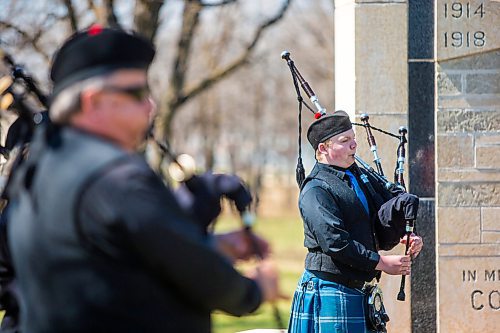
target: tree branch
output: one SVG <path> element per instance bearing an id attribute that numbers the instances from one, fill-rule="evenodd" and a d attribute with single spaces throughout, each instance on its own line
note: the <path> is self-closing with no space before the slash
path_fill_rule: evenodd
<path id="1" fill-rule="evenodd" d="M 99 10 L 97 6 L 94 2 L 93 0 L 87 0 L 87 5 L 89 9 L 93 12 L 94 12 L 94 15 L 97 19 L 100 15 L 99 14 Z"/>
<path id="2" fill-rule="evenodd" d="M 170 76 L 168 92 L 163 95 L 160 112 L 158 119 L 158 126 L 160 137 L 165 138 L 170 137 L 171 131 L 170 123 L 172 118 L 171 114 L 179 105 L 179 96 L 182 96 L 182 92 L 184 85 L 190 49 L 193 40 L 194 32 L 199 22 L 199 14 L 203 7 L 200 0 L 184 0 L 184 8 L 182 16 L 182 23 L 180 35 L 177 45 L 177 52 L 175 56 L 174 64 L 172 72 Z"/>
<path id="3" fill-rule="evenodd" d="M 47 63 L 50 62 L 50 58 L 48 54 L 42 49 L 38 43 L 43 32 L 44 31 L 40 30 L 33 36 L 28 33 L 17 26 L 11 23 L 3 21 L 0 21 L 0 30 L 10 29 L 15 31 L 17 33 L 22 36 L 23 43 L 24 45 L 28 44 L 32 46 L 34 50 L 38 52 L 44 59 Z"/>
<path id="4" fill-rule="evenodd" d="M 114 0 L 103 0 L 101 4 L 96 4 L 94 0 L 87 0 L 87 6 L 94 14 L 96 22 L 102 25 L 107 27 L 120 28 L 121 26 L 118 21 L 114 9 Z"/>
<path id="5" fill-rule="evenodd" d="M 185 78 L 190 51 L 195 30 L 199 23 L 199 14 L 202 9 L 201 3 L 197 0 L 192 1 L 188 0 L 185 5 L 185 8 L 183 12 L 183 24 L 180 38 L 178 42 L 177 52 L 177 56 L 175 60 L 171 84 L 175 96 L 182 96 L 182 91 L 184 87 Z M 178 105 L 179 98 L 175 98 L 171 105 L 175 107 Z"/>
<path id="6" fill-rule="evenodd" d="M 147 38 L 151 41 L 153 41 L 155 37 L 159 24 L 159 13 L 161 8 L 165 1 L 163 0 L 154 1 L 148 0 L 137 0 L 134 11 L 134 26 L 136 31 Z"/>
<path id="7" fill-rule="evenodd" d="M 205 79 L 199 83 L 187 89 L 184 95 L 180 94 L 178 99 L 179 105 L 183 103 L 187 100 L 197 95 L 201 92 L 210 87 L 242 66 L 246 64 L 251 53 L 255 47 L 263 32 L 268 28 L 281 19 L 288 8 L 290 4 L 291 0 L 286 0 L 279 12 L 273 17 L 261 24 L 255 33 L 253 38 L 246 48 L 246 50 L 230 64 L 223 68 L 216 69 L 211 76 Z"/>
<path id="8" fill-rule="evenodd" d="M 119 28 L 121 27 L 118 21 L 114 11 L 114 0 L 105 0 L 103 4 L 103 15 L 102 19 L 106 24 L 106 25 L 110 27 Z"/>
<path id="9" fill-rule="evenodd" d="M 239 0 L 223 0 L 218 3 L 207 3 L 201 2 L 201 5 L 204 7 L 214 7 L 221 6 L 237 2 Z"/>
<path id="10" fill-rule="evenodd" d="M 160 136 L 164 138 L 169 138 L 171 134 L 171 125 L 174 118 L 182 105 L 188 100 L 196 96 L 247 63 L 250 55 L 264 31 L 271 26 L 280 20 L 289 7 L 292 0 L 285 0 L 282 7 L 277 14 L 264 22 L 257 28 L 252 39 L 247 46 L 243 53 L 226 66 L 215 69 L 209 76 L 198 83 L 190 87 L 185 87 L 185 78 L 187 71 L 187 67 L 191 46 L 193 40 L 194 32 L 199 22 L 199 15 L 203 7 L 202 0 L 185 0 L 185 5 L 183 13 L 183 20 L 174 67 L 170 81 L 169 93 L 165 95 L 165 100 L 160 104 L 166 109 L 162 109 L 159 119 L 159 124 Z M 221 1 L 229 3 L 233 1 Z"/>
<path id="11" fill-rule="evenodd" d="M 72 33 L 75 33 L 78 29 L 78 23 L 77 21 L 75 9 L 73 5 L 71 0 L 63 0 L 63 3 L 66 8 L 68 13 L 68 17 L 70 22 L 70 25 Z"/>

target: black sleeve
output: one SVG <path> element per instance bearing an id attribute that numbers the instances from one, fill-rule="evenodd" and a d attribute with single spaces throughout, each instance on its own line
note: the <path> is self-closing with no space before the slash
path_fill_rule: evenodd
<path id="1" fill-rule="evenodd" d="M 14 278 L 14 274 L 10 252 L 8 247 L 7 228 L 7 206 L 0 215 L 0 294 L 4 289 L 4 287 Z"/>
<path id="2" fill-rule="evenodd" d="M 120 239 L 111 237 L 114 241 L 102 240 L 98 245 L 104 251 L 112 252 L 127 248 L 155 275 L 161 277 L 167 288 L 175 288 L 188 300 L 209 310 L 219 309 L 234 315 L 241 315 L 254 311 L 261 303 L 261 294 L 256 282 L 240 275 L 227 260 L 216 251 L 208 237 L 203 234 L 202 230 L 185 215 L 171 192 L 149 168 L 132 165 L 122 165 L 108 172 L 88 187 L 82 197 L 79 211 L 81 220 L 90 217 L 100 224 L 105 225 L 109 234 L 120 234 Z"/>
<path id="3" fill-rule="evenodd" d="M 412 224 L 415 220 L 417 215 L 419 200 L 417 196 L 407 193 L 401 193 L 383 204 L 378 213 L 378 217 L 377 232 L 380 243 L 380 248 L 384 250 L 388 250 L 399 244 L 400 238 L 405 234 L 407 223 Z"/>
<path id="4" fill-rule="evenodd" d="M 18 323 L 18 315 L 19 307 L 17 297 L 17 290 L 15 280 L 15 275 L 12 260 L 8 246 L 7 220 L 8 214 L 8 204 L 0 215 L 0 310 L 5 310 L 4 320 L 1 322 L 4 326 L 4 322 L 16 326 Z"/>

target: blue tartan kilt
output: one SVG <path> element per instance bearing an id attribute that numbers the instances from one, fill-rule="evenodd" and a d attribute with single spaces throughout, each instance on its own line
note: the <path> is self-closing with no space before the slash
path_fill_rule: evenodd
<path id="1" fill-rule="evenodd" d="M 364 298 L 365 294 L 361 290 L 348 288 L 340 284 L 320 279 L 315 276 L 307 270 L 305 270 L 299 282 L 292 301 L 291 312 L 288 329 L 288 333 L 362 333 L 375 332 L 367 328 L 365 323 Z"/>

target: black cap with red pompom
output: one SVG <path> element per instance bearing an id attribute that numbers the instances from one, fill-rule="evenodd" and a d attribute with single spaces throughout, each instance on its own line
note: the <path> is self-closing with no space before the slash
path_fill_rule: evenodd
<path id="1" fill-rule="evenodd" d="M 312 123 L 308 129 L 307 136 L 308 140 L 313 148 L 316 150 L 319 144 L 336 135 L 351 129 L 352 125 L 348 114 L 345 111 L 339 110 L 332 114 L 323 116 L 318 119 Z"/>
<path id="2" fill-rule="evenodd" d="M 94 25 L 87 29 L 76 33 L 66 40 L 62 46 L 56 53 L 53 59 L 53 63 L 50 75 L 54 85 L 53 90 L 53 97 L 58 94 L 61 90 L 79 81 L 98 75 L 104 74 L 114 70 L 128 68 L 134 68 L 147 69 L 153 60 L 155 53 L 155 49 L 152 43 L 141 36 L 118 29 L 104 28 L 98 25 Z"/>

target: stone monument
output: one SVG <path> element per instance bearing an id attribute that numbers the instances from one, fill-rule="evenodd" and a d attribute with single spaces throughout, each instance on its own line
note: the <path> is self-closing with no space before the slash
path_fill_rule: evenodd
<path id="1" fill-rule="evenodd" d="M 437 276 L 438 332 L 496 332 L 500 326 L 500 101 L 500 1 L 453 1 L 437 0 L 436 5 L 436 70 L 437 74 L 436 137 L 436 156 L 437 258 Z"/>
<path id="2" fill-rule="evenodd" d="M 500 326 L 500 51 L 500 0 L 336 0 L 335 7 L 336 109 L 346 109 L 357 122 L 361 113 L 369 113 L 371 124 L 396 133 L 399 126 L 408 126 L 409 150 L 407 158 L 407 186 L 410 192 L 419 195 L 421 199 L 417 230 L 424 237 L 425 249 L 414 263 L 407 294 L 412 295 L 404 303 L 395 300 L 399 281 L 384 274 L 382 284 L 390 318 L 388 332 L 496 332 Z M 378 135 L 377 141 L 385 173 L 392 177 L 397 142 Z M 371 155 L 362 130 L 357 130 L 361 158 L 371 162 Z"/>

